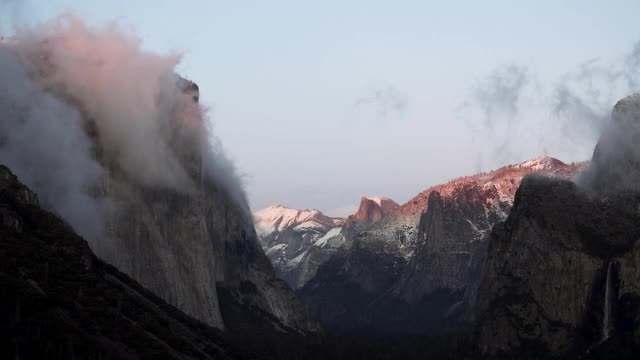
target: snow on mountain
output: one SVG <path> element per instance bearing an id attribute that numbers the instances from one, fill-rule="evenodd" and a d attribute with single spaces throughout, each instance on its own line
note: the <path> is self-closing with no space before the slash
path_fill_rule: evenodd
<path id="1" fill-rule="evenodd" d="M 382 206 L 382 201 L 385 200 L 392 200 L 386 197 L 364 197 L 367 199 L 372 201 L 376 203 L 377 205 Z"/>
<path id="2" fill-rule="evenodd" d="M 487 236 L 495 224 L 505 220 L 511 208 L 515 194 L 524 176 L 535 173 L 571 179 L 586 163 L 566 164 L 551 157 L 540 157 L 519 164 L 506 166 L 491 172 L 457 178 L 443 184 L 430 187 L 403 205 L 397 205 L 378 218 L 372 218 L 370 210 L 385 204 L 383 198 L 378 202 L 373 198 L 363 198 L 357 214 L 349 217 L 343 226 L 344 244 L 316 271 L 316 275 L 296 291 L 313 317 L 319 320 L 327 330 L 339 333 L 365 328 L 373 333 L 386 334 L 427 333 L 444 329 L 468 331 L 468 325 L 482 268 L 478 266 L 486 254 Z M 352 219 L 370 220 L 357 222 Z"/>
<path id="3" fill-rule="evenodd" d="M 573 178 L 580 170 L 586 166 L 587 162 L 567 164 L 557 159 L 550 157 L 542 156 L 518 164 L 508 165 L 493 171 L 455 178 L 446 183 L 430 187 L 420 193 L 403 205 L 390 205 L 380 218 L 370 223 L 363 221 L 349 230 L 351 238 L 358 233 L 367 232 L 366 238 L 384 240 L 379 244 L 385 244 L 384 248 L 391 246 L 397 249 L 403 258 L 408 261 L 414 254 L 418 226 L 420 218 L 428 209 L 428 201 L 431 194 L 437 192 L 444 198 L 459 198 L 458 201 L 475 201 L 484 204 L 485 211 L 491 212 L 505 220 L 508 214 L 502 209 L 511 206 L 516 192 L 523 177 L 529 174 L 536 173 L 562 178 Z M 361 214 L 364 202 L 376 205 L 372 198 L 363 198 L 359 212 L 347 218 L 347 224 L 355 217 L 366 218 Z M 484 190 L 480 193 L 466 191 L 473 188 L 480 188 Z M 464 199 L 470 196 L 475 199 Z M 477 236 L 481 237 L 480 231 Z"/>
<path id="4" fill-rule="evenodd" d="M 314 246 L 321 248 L 323 248 L 328 244 L 328 240 L 338 236 L 341 232 L 342 228 L 340 227 L 335 227 L 328 231 L 326 234 L 319 238 L 314 242 Z"/>
<path id="5" fill-rule="evenodd" d="M 287 207 L 281 204 L 276 204 L 260 210 L 254 213 L 254 224 L 263 249 L 282 278 L 294 288 L 298 288 L 304 285 L 316 272 L 318 267 L 332 255 L 346 241 L 343 232 L 344 219 L 328 217 L 318 210 L 314 209 L 307 209 L 301 210 Z M 351 227 L 360 223 L 365 224 L 377 221 L 398 208 L 398 204 L 386 197 L 362 197 L 359 210 L 348 218 Z"/>
<path id="6" fill-rule="evenodd" d="M 466 184 L 476 184 L 487 189 L 494 189 L 501 200 L 512 202 L 513 198 L 522 178 L 528 174 L 536 173 L 563 178 L 571 178 L 585 166 L 586 162 L 567 164 L 557 159 L 545 156 L 537 158 L 513 165 L 508 165 L 490 172 L 456 178 L 444 184 L 433 186 L 420 193 L 387 216 L 386 220 L 416 226 L 421 214 L 427 210 L 427 202 L 431 193 L 437 191 L 443 196 L 449 196 L 458 188 Z"/>
<path id="7" fill-rule="evenodd" d="M 281 232 L 286 229 L 292 228 L 301 231 L 315 231 L 324 233 L 334 227 L 342 224 L 344 219 L 327 217 L 318 210 L 314 209 L 310 210 L 309 209 L 301 210 L 290 208 L 280 204 L 276 204 L 258 211 L 254 213 L 255 225 L 257 231 L 262 239 L 275 232 Z"/>
<path id="8" fill-rule="evenodd" d="M 344 219 L 325 216 L 319 210 L 313 209 L 298 210 L 277 204 L 258 211 L 254 213 L 254 222 L 262 247 L 281 277 L 294 288 L 298 288 L 314 275 L 319 265 L 325 261 L 344 241 L 341 231 Z"/>
<path id="9" fill-rule="evenodd" d="M 517 165 L 516 166 L 520 168 L 528 168 L 537 171 L 541 171 L 551 169 L 558 167 L 560 167 L 565 164 L 558 159 L 542 156 L 537 158 L 527 161 Z"/>
<path id="10" fill-rule="evenodd" d="M 362 198 L 357 212 L 346 219 L 331 218 L 314 209 L 299 210 L 277 204 L 258 211 L 254 213 L 255 225 L 262 247 L 281 277 L 295 289 L 300 289 L 315 276 L 320 266 L 331 258 L 339 257 L 347 259 L 363 252 L 376 257 L 377 261 L 390 261 L 389 265 L 402 272 L 403 265 L 410 262 L 417 248 L 418 236 L 418 226 L 421 215 L 427 211 L 429 195 L 437 191 L 443 199 L 451 199 L 462 204 L 481 204 L 486 217 L 501 221 L 505 219 L 520 181 L 526 174 L 537 173 L 567 178 L 574 175 L 584 164 L 566 164 L 551 157 L 540 157 L 519 164 L 506 166 L 495 171 L 457 178 L 444 184 L 432 186 L 401 206 L 389 198 L 380 196 Z M 484 238 L 490 227 L 474 218 L 461 220 L 469 224 L 471 237 L 468 241 L 477 241 Z M 370 269 L 372 274 L 389 274 L 379 269 Z"/>

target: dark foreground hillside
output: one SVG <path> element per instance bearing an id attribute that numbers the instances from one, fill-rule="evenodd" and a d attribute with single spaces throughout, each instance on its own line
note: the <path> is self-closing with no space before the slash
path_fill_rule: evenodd
<path id="1" fill-rule="evenodd" d="M 235 359 L 244 357 L 225 340 L 222 333 L 191 318 L 143 288 L 139 284 L 93 255 L 86 242 L 55 216 L 39 208 L 36 195 L 17 181 L 16 177 L 5 167 L 0 165 L 0 320 L 0 359 Z"/>
<path id="2" fill-rule="evenodd" d="M 256 355 L 261 360 L 324 360 L 328 359 L 353 360 L 454 360 L 476 359 L 472 350 L 471 336 L 414 336 L 410 335 L 396 336 L 379 336 L 355 335 L 312 337 L 294 337 L 287 335 L 272 333 L 258 340 L 240 336 L 233 338 L 234 343 L 243 344 L 242 348 Z"/>

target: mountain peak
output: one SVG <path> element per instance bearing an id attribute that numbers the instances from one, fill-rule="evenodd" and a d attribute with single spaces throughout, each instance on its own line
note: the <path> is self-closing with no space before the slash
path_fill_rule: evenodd
<path id="1" fill-rule="evenodd" d="M 433 186 L 425 190 L 401 206 L 392 216 L 405 223 L 416 224 L 421 214 L 426 211 L 429 196 L 433 192 L 438 192 L 444 196 L 449 196 L 459 187 L 469 183 L 475 183 L 485 188 L 495 188 L 498 197 L 502 199 L 512 199 L 523 177 L 528 174 L 539 173 L 564 178 L 573 178 L 586 163 L 577 163 L 567 164 L 555 158 L 547 156 L 540 156 L 517 164 L 507 165 L 492 171 L 469 176 L 460 177 L 443 184 Z"/>
<path id="2" fill-rule="evenodd" d="M 259 210 L 254 213 L 254 220 L 256 229 L 260 236 L 264 236 L 272 233 L 276 231 L 280 232 L 287 228 L 295 228 L 299 227 L 308 228 L 318 228 L 327 229 L 341 225 L 343 219 L 332 218 L 325 215 L 320 211 L 316 209 L 305 209 L 303 210 L 287 207 L 281 204 L 275 204 L 263 209 Z"/>
<path id="3" fill-rule="evenodd" d="M 298 288 L 315 275 L 317 269 L 345 240 L 340 231 L 345 219 L 329 217 L 316 209 L 296 209 L 277 204 L 254 212 L 254 225 L 263 249 L 282 278 L 294 288 Z"/>
<path id="4" fill-rule="evenodd" d="M 369 197 L 363 196 L 365 197 L 362 197 L 361 201 L 364 200 L 368 200 L 372 201 L 381 206 L 383 201 L 388 202 L 388 201 L 392 202 L 394 201 L 389 198 L 385 197 L 379 197 L 381 196 L 375 197 Z"/>
<path id="5" fill-rule="evenodd" d="M 387 197 L 365 197 L 367 196 L 361 198 L 361 202 L 358 211 L 354 214 L 348 217 L 347 221 L 360 222 L 374 222 L 379 220 L 386 215 L 399 208 L 399 204 Z"/>
<path id="6" fill-rule="evenodd" d="M 566 164 L 559 160 L 555 158 L 546 156 L 542 156 L 523 162 L 515 166 L 523 168 L 524 167 L 539 171 L 554 168 L 561 166 L 566 165 Z"/>

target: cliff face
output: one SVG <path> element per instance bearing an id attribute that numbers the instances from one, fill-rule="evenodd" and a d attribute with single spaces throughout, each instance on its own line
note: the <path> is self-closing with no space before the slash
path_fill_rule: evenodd
<path id="1" fill-rule="evenodd" d="M 493 225 L 503 220 L 510 209 L 509 202 L 501 202 L 496 198 L 494 189 L 486 190 L 474 184 L 466 184 L 457 189 L 452 196 L 442 197 L 437 191 L 430 195 L 427 212 L 420 218 L 418 242 L 409 271 L 403 276 L 402 293 L 408 300 L 417 299 L 420 293 L 429 293 L 439 288 L 458 289 L 466 286 L 469 275 L 476 272 L 470 265 L 477 250 L 482 248 L 483 238 Z"/>
<path id="2" fill-rule="evenodd" d="M 381 219 L 386 215 L 396 210 L 400 207 L 397 203 L 390 199 L 385 197 L 362 197 L 360 205 L 356 213 L 348 217 L 347 221 L 355 222 L 368 223 L 375 222 Z"/>
<path id="3" fill-rule="evenodd" d="M 478 296 L 476 339 L 480 351 L 486 356 L 525 357 L 535 358 L 554 357 L 629 358 L 639 355 L 640 343 L 640 256 L 640 194 L 637 190 L 638 172 L 635 145 L 628 140 L 638 138 L 639 97 L 630 97 L 619 102 L 614 108 L 611 123 L 597 145 L 591 165 L 578 180 L 579 186 L 571 182 L 530 176 L 525 179 L 518 190 L 513 208 L 506 222 L 495 227 L 490 238 L 486 268 Z"/>
<path id="4" fill-rule="evenodd" d="M 289 332 L 306 332 L 315 330 L 291 289 L 278 277 L 260 247 L 246 199 L 231 162 L 226 158 L 208 124 L 205 110 L 198 102 L 200 93 L 197 85 L 175 74 L 176 59 L 143 52 L 128 36 L 89 29 L 71 15 L 64 23 L 24 32 L 10 44 L 0 44 L 0 77 L 8 80 L 0 85 L 0 109 L 4 115 L 0 119 L 0 162 L 9 164 L 19 177 L 41 197 L 43 207 L 58 214 L 86 238 L 95 253 L 188 314 L 218 328 L 244 329 L 252 322 Z"/>
<path id="5" fill-rule="evenodd" d="M 484 188 L 475 183 L 468 183 L 458 187 L 450 196 L 443 196 L 436 191 L 430 195 L 427 210 L 420 220 L 416 250 L 394 289 L 393 294 L 414 308 L 426 306 L 432 307 L 429 317 L 423 319 L 425 329 L 436 332 L 465 331 L 469 328 L 472 321 L 472 308 L 474 304 L 486 255 L 486 236 L 494 225 L 505 219 L 511 207 L 510 200 L 499 198 L 495 188 Z M 447 300 L 434 302 L 439 297 Z"/>
<path id="6" fill-rule="evenodd" d="M 201 189 L 192 194 L 185 194 L 126 187 L 126 192 L 115 186 L 108 190 L 110 197 L 120 201 L 109 223 L 108 247 L 98 252 L 106 260 L 133 277 L 154 292 L 191 315 L 217 327 L 234 327 L 234 317 L 225 320 L 225 312 L 238 307 L 250 309 L 255 308 L 274 316 L 271 320 L 275 327 L 284 330 L 297 329 L 301 331 L 310 330 L 305 313 L 288 286 L 277 277 L 269 261 L 260 247 L 250 218 L 227 195 L 213 186 L 203 184 Z M 225 291 L 225 302 L 220 302 L 218 295 L 219 290 Z M 252 291 L 241 291 L 248 287 Z"/>
<path id="7" fill-rule="evenodd" d="M 187 191 L 151 188 L 116 175 L 102 187 L 103 195 L 112 201 L 114 211 L 110 212 L 105 239 L 96 245 L 99 255 L 168 301 L 191 315 L 217 327 L 234 329 L 236 322 L 244 327 L 246 322 L 239 317 L 237 308 L 269 314 L 264 320 L 279 330 L 308 332 L 315 329 L 289 287 L 277 277 L 271 264 L 260 247 L 251 216 L 243 195 L 236 195 L 214 175 L 207 173 L 205 153 L 185 152 L 183 159 L 192 187 Z M 195 101 L 199 95 L 193 86 L 187 86 L 182 96 Z M 175 145 L 188 142 L 187 135 L 180 133 Z M 222 302 L 218 297 L 221 290 L 225 294 Z M 118 168 L 111 172 L 118 175 Z"/>
<path id="8" fill-rule="evenodd" d="M 36 195 L 17 181 L 16 177 L 5 167 L 0 165 L 0 286 L 3 292 L 0 307 L 0 357 L 22 359 L 58 358 L 63 359 L 132 359 L 141 358 L 186 359 L 221 359 L 242 358 L 241 354 L 230 345 L 221 332 L 192 318 L 165 302 L 119 271 L 95 257 L 86 242 L 72 231 L 70 227 L 52 214 L 40 209 Z"/>
<path id="9" fill-rule="evenodd" d="M 640 201 L 639 194 L 621 194 L 604 198 L 586 192 L 571 182 L 529 176 L 523 182 L 516 197 L 516 201 L 508 220 L 496 227 L 491 236 L 485 273 L 478 297 L 478 341 L 485 354 L 516 353 L 561 356 L 578 349 L 585 350 L 603 341 L 603 321 L 605 316 L 615 316 L 620 313 L 605 315 L 605 302 L 612 300 L 616 310 L 622 307 L 622 299 L 637 299 L 640 294 L 636 285 L 640 279 L 637 259 L 639 249 L 636 241 L 640 235 L 640 216 L 637 211 Z M 605 295 L 611 263 L 615 273 L 608 286 L 615 287 L 616 297 L 608 300 Z"/>

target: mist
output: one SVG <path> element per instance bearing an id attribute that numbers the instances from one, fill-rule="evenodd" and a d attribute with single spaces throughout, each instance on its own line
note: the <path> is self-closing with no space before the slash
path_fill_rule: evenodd
<path id="1" fill-rule="evenodd" d="M 106 219 L 118 203 L 108 198 L 106 189 L 114 182 L 128 182 L 149 188 L 168 189 L 185 194 L 193 193 L 201 181 L 213 181 L 248 211 L 241 181 L 214 134 L 205 108 L 198 103 L 199 91 L 196 85 L 178 76 L 175 69 L 180 61 L 180 54 L 158 54 L 143 50 L 140 40 L 132 33 L 124 31 L 114 23 L 102 28 L 90 28 L 73 14 L 64 14 L 49 22 L 17 31 L 15 37 L 0 44 L 0 139 L 0 162 L 8 165 L 25 184 L 35 190 L 43 206 L 57 213 L 91 242 L 102 239 Z"/>
<path id="2" fill-rule="evenodd" d="M 406 93 L 399 90 L 390 83 L 385 83 L 380 85 L 370 87 L 364 95 L 355 101 L 355 106 L 359 108 L 371 108 L 379 119 L 385 120 L 390 119 L 395 121 L 397 117 L 401 119 L 406 111 L 408 101 Z"/>
<path id="3" fill-rule="evenodd" d="M 0 162 L 10 167 L 19 177 L 26 184 L 36 192 L 42 205 L 57 212 L 73 226 L 78 232 L 89 238 L 97 238 L 103 230 L 103 224 L 100 220 L 105 216 L 106 204 L 104 199 L 94 198 L 88 193 L 91 186 L 97 183 L 104 173 L 102 166 L 90 156 L 91 142 L 81 127 L 80 115 L 74 108 L 45 92 L 31 79 L 13 51 L 6 46 L 0 46 L 0 139 Z"/>
<path id="4" fill-rule="evenodd" d="M 634 94 L 619 101 L 614 107 L 611 113 L 611 119 L 603 130 L 602 134 L 593 154 L 592 163 L 576 180 L 578 184 L 590 190 L 599 192 L 640 191 L 640 149 L 637 145 L 640 140 L 640 94 Z"/>
<path id="5" fill-rule="evenodd" d="M 483 159 L 489 158 L 504 163 L 521 162 L 526 155 L 533 152 L 525 146 L 531 147 L 543 155 L 556 156 L 563 160 L 575 161 L 588 160 L 594 146 L 609 124 L 611 109 L 617 101 L 638 90 L 640 70 L 640 43 L 637 44 L 619 59 L 592 59 L 584 62 L 549 81 L 541 81 L 532 67 L 521 64 L 510 63 L 497 67 L 488 75 L 471 86 L 470 94 L 461 106 L 461 116 L 479 146 L 477 169 L 484 169 Z M 582 158 L 576 158 L 576 154 L 581 154 Z"/>

